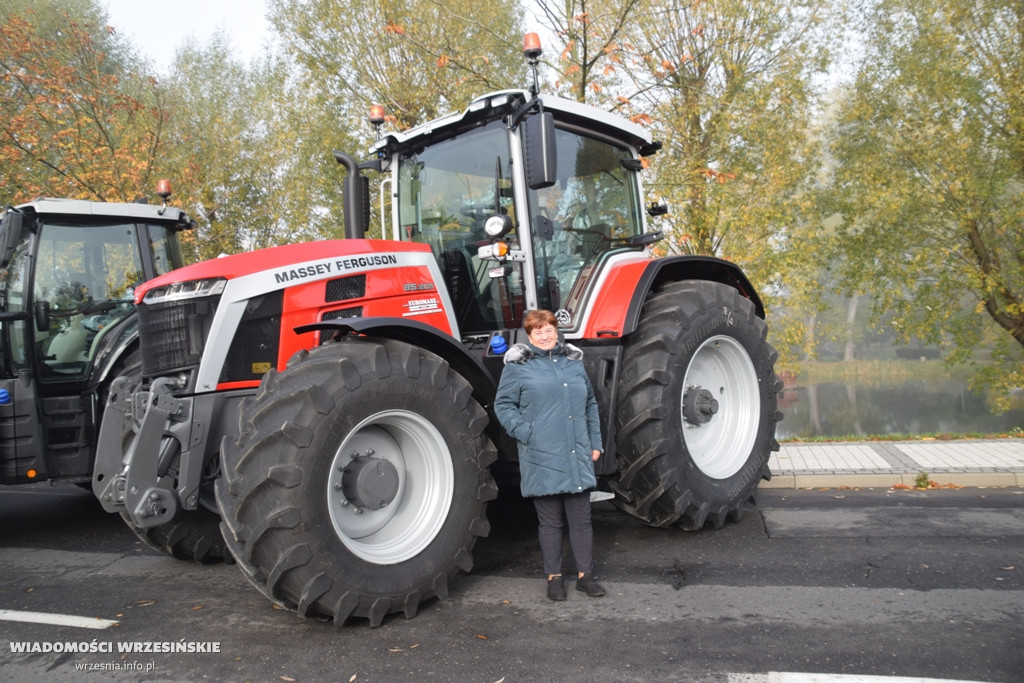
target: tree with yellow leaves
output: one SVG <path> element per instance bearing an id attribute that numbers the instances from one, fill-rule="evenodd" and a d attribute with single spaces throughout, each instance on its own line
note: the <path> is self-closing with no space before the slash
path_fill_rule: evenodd
<path id="1" fill-rule="evenodd" d="M 161 149 L 164 119 L 158 83 L 133 69 L 135 63 L 129 50 L 104 22 L 105 16 L 90 3 L 16 2 L 8 9 L 0 29 L 0 197 L 12 203 L 42 195 L 64 196 L 97 200 L 132 201 L 147 191 L 153 180 L 154 163 Z"/>

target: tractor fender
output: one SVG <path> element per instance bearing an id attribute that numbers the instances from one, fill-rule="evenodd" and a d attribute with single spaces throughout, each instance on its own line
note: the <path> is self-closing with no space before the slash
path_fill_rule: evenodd
<path id="1" fill-rule="evenodd" d="M 741 295 L 753 302 L 757 316 L 765 319 L 765 310 L 763 304 L 752 283 L 735 263 L 714 257 L 684 255 L 666 257 L 652 260 L 640 278 L 626 317 L 626 333 L 634 331 L 640 318 L 640 312 L 645 299 L 650 292 L 665 283 L 686 280 L 700 280 L 717 282 L 731 286 L 739 291 Z"/>
<path id="2" fill-rule="evenodd" d="M 294 331 L 299 334 L 317 331 L 324 333 L 345 336 L 351 334 L 402 341 L 412 345 L 421 347 L 438 355 L 472 384 L 474 397 L 483 405 L 489 407 L 496 391 L 498 378 L 489 371 L 482 361 L 483 351 L 479 351 L 475 354 L 458 340 L 432 326 L 419 322 L 396 317 L 377 317 L 367 318 L 357 317 L 321 321 L 296 327 Z"/>
<path id="3" fill-rule="evenodd" d="M 765 311 L 762 301 L 748 278 L 736 264 L 716 257 L 683 255 L 626 262 L 609 274 L 602 289 L 607 296 L 598 297 L 592 313 L 585 324 L 582 336 L 588 338 L 624 337 L 637 329 L 644 304 L 651 293 L 667 283 L 687 280 L 712 281 L 730 286 L 752 302 L 757 316 L 764 319 Z M 624 296 L 616 297 L 615 292 L 629 293 Z"/>
<path id="4" fill-rule="evenodd" d="M 138 328 L 138 318 L 136 314 L 132 314 L 121 323 L 104 339 L 95 359 L 91 385 L 105 385 L 110 382 L 116 377 L 115 373 L 123 359 L 138 348 L 139 333 Z"/>

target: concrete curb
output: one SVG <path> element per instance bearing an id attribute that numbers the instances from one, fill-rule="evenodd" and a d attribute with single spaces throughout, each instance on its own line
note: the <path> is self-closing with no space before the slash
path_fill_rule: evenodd
<path id="1" fill-rule="evenodd" d="M 1024 438 L 1001 439 L 835 442 L 796 442 L 783 444 L 778 452 L 771 455 L 768 463 L 773 479 L 760 483 L 761 489 L 812 488 L 889 488 L 898 485 L 914 488 L 921 473 L 937 484 L 970 487 L 1024 487 Z"/>
<path id="2" fill-rule="evenodd" d="M 818 473 L 773 473 L 771 480 L 760 482 L 759 489 L 841 488 L 891 488 L 898 484 L 915 487 L 918 473 L 864 473 L 853 472 Z M 929 479 L 941 485 L 949 484 L 967 487 L 1024 487 L 1024 472 L 964 472 L 960 473 L 929 473 Z"/>

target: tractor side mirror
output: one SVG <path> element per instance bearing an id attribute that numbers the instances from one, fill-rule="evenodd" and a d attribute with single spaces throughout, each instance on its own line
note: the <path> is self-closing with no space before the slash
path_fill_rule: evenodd
<path id="1" fill-rule="evenodd" d="M 48 301 L 37 301 L 34 305 L 34 311 L 36 330 L 42 332 L 48 330 L 50 323 L 50 309 Z"/>
<path id="2" fill-rule="evenodd" d="M 7 211 L 0 222 L 0 268 L 5 268 L 9 265 L 15 250 L 20 242 L 24 217 L 21 213 L 14 211 Z"/>
<path id="3" fill-rule="evenodd" d="M 661 201 L 657 202 L 653 202 L 649 204 L 646 210 L 649 216 L 654 217 L 662 216 L 668 214 L 669 210 L 667 203 Z"/>
<path id="4" fill-rule="evenodd" d="M 557 165 L 557 157 L 555 141 L 555 129 L 553 115 L 549 112 L 541 112 L 523 120 L 520 125 L 524 152 L 526 181 L 529 188 L 533 190 L 542 189 L 554 185 L 556 181 Z"/>
<path id="5" fill-rule="evenodd" d="M 546 283 L 548 291 L 550 305 L 552 309 L 557 310 L 561 307 L 561 300 L 560 285 L 556 276 L 549 276 Z"/>

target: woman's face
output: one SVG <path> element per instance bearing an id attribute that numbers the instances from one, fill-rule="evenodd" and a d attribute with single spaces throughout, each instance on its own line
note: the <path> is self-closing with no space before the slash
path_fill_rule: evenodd
<path id="1" fill-rule="evenodd" d="M 555 347 L 558 341 L 557 330 L 553 325 L 549 324 L 539 327 L 528 333 L 528 337 L 531 343 L 536 347 L 542 350 L 549 350 Z"/>

